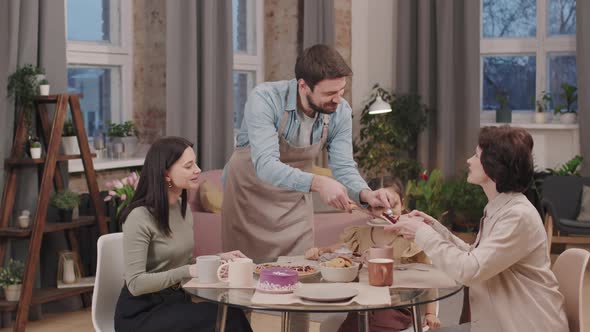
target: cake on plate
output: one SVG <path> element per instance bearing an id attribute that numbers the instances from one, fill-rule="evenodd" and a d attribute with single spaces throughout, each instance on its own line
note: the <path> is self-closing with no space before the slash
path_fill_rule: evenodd
<path id="1" fill-rule="evenodd" d="M 294 291 L 294 289 L 298 287 L 298 272 L 288 268 L 270 267 L 270 268 L 261 269 L 257 289 L 264 292 L 275 293 L 290 293 Z"/>

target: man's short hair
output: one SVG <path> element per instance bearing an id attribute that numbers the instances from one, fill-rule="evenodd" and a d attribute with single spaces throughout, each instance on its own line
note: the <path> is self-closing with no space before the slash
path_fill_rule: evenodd
<path id="1" fill-rule="evenodd" d="M 530 186 L 534 172 L 534 167 L 532 154 L 533 144 L 533 140 L 531 136 L 525 129 L 506 126 L 499 127 L 485 127 L 481 129 L 479 136 L 478 145 L 482 151 L 480 158 L 481 163 L 485 172 L 496 184 L 496 190 L 501 193 L 508 192 L 523 192 Z"/>
<path id="2" fill-rule="evenodd" d="M 333 48 L 327 45 L 321 44 L 316 44 L 306 49 L 298 56 L 295 67 L 295 76 L 297 80 L 303 79 L 312 91 L 317 83 L 325 79 L 346 77 L 352 75 L 352 71 L 338 52 Z"/>

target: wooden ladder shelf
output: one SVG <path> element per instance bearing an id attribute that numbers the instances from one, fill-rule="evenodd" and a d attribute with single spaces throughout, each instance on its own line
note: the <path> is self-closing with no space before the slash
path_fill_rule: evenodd
<path id="1" fill-rule="evenodd" d="M 75 232 L 76 228 L 96 225 L 101 235 L 107 233 L 107 219 L 99 195 L 99 191 L 80 106 L 78 94 L 60 94 L 36 98 L 34 111 L 37 121 L 37 127 L 46 152 L 44 157 L 39 159 L 30 159 L 24 156 L 27 131 L 24 113 L 20 112 L 10 158 L 5 160 L 6 180 L 2 198 L 0 213 L 0 266 L 6 254 L 6 247 L 10 240 L 21 238 L 30 238 L 25 265 L 25 270 L 20 300 L 16 302 L 0 300 L 0 310 L 10 316 L 10 312 L 16 310 L 17 314 L 14 331 L 24 331 L 28 318 L 30 306 L 49 302 L 72 296 L 92 293 L 92 287 L 70 288 L 61 289 L 55 288 L 33 289 L 37 265 L 39 261 L 41 244 L 44 234 L 49 232 L 66 231 L 71 250 L 79 254 L 79 248 Z M 64 181 L 58 167 L 58 162 L 81 158 L 83 165 L 90 196 L 95 212 L 95 217 L 84 216 L 69 223 L 47 223 L 46 219 L 52 185 L 56 191 L 64 191 Z M 18 171 L 24 167 L 37 167 L 42 174 L 32 226 L 28 229 L 21 229 L 10 225 L 10 218 L 13 212 L 17 187 Z M 81 155 L 59 155 L 59 146 L 69 105 Z M 47 108 L 48 103 L 56 106 L 52 121 Z M 88 299 L 83 296 L 84 305 L 89 306 Z"/>

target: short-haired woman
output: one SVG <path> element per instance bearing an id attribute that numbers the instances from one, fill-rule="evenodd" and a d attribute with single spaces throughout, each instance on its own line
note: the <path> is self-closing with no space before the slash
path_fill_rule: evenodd
<path id="1" fill-rule="evenodd" d="M 433 264 L 461 283 L 470 287 L 471 331 L 544 331 L 565 332 L 569 330 L 564 308 L 564 298 L 558 289 L 558 283 L 551 270 L 546 235 L 538 212 L 522 193 L 530 184 L 533 176 L 532 137 L 524 129 L 505 127 L 482 127 L 474 156 L 467 160 L 469 171 L 467 181 L 482 187 L 488 199 L 475 244 L 469 245 L 453 235 L 435 219 L 419 211 L 412 211 L 412 215 L 424 217 L 424 221 L 404 221 L 388 228 L 416 242 L 432 260 Z"/>
<path id="2" fill-rule="evenodd" d="M 192 255 L 194 245 L 193 236 L 193 220 L 191 212 L 187 207 L 187 190 L 198 188 L 197 180 L 201 171 L 197 165 L 192 143 L 180 137 L 164 137 L 155 142 L 148 151 L 135 194 L 132 200 L 122 213 L 125 269 L 125 284 L 122 289 L 115 311 L 115 330 L 120 331 L 214 331 L 218 307 L 212 303 L 193 303 L 190 297 L 178 286 L 182 279 L 196 277 L 196 267 Z M 242 310 L 230 308 L 228 312 L 227 327 L 228 331 L 252 331 Z M 233 252 L 221 255 L 228 256 L 241 254 Z"/>

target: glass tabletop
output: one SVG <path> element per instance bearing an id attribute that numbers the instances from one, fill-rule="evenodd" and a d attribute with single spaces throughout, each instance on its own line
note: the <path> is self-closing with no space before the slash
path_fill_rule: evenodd
<path id="1" fill-rule="evenodd" d="M 441 300 L 451 296 L 459 292 L 464 286 L 457 285 L 449 288 L 390 288 L 391 304 L 375 305 L 363 305 L 353 302 L 349 304 L 337 304 L 333 305 L 321 304 L 317 305 L 307 304 L 283 304 L 263 305 L 252 303 L 252 299 L 256 289 L 201 288 L 184 288 L 185 292 L 194 297 L 215 303 L 222 304 L 248 309 L 271 311 L 294 312 L 349 312 L 388 309 L 399 309 Z M 307 278 L 299 281 L 302 283 L 324 283 L 320 275 L 315 277 Z"/>

